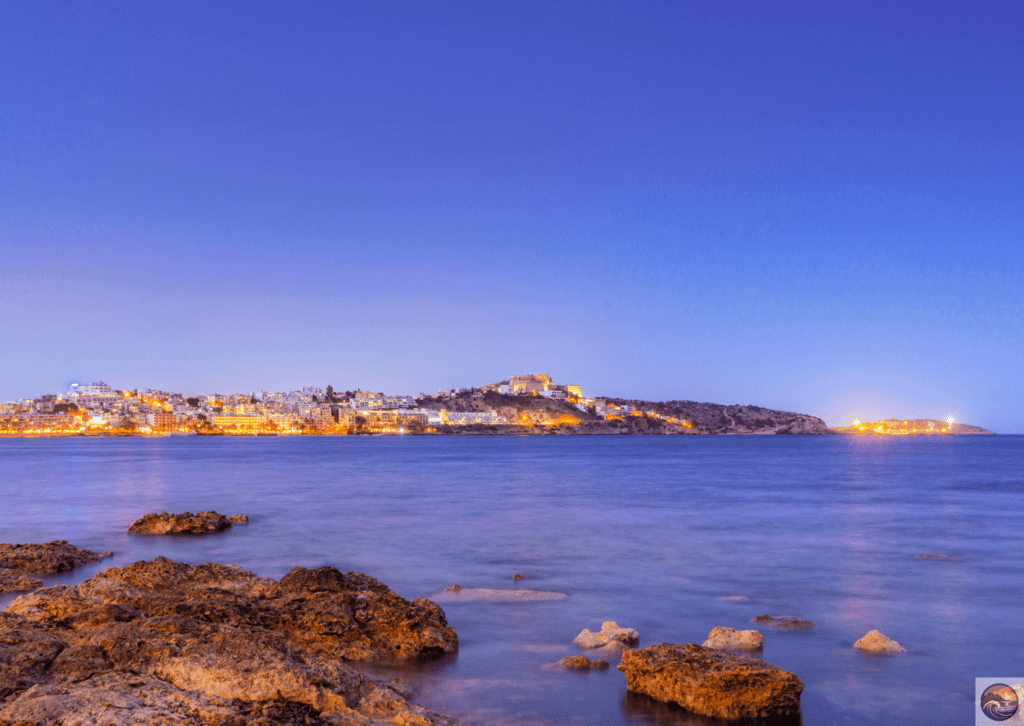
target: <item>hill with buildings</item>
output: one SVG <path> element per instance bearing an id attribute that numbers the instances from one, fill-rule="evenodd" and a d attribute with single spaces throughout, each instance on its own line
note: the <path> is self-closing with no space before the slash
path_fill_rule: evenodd
<path id="1" fill-rule="evenodd" d="M 637 410 L 650 411 L 659 416 L 685 421 L 691 425 L 693 432 L 705 434 L 829 434 L 829 429 L 822 419 L 805 414 L 768 409 L 751 405 L 728 405 L 677 400 L 662 402 L 655 402 L 619 399 L 604 399 L 609 402 L 622 406 L 630 406 Z"/>

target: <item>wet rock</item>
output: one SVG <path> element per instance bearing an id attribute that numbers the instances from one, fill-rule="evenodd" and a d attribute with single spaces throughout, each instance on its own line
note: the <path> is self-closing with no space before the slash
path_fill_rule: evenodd
<path id="1" fill-rule="evenodd" d="M 248 515 L 242 514 L 233 514 L 227 518 L 229 522 L 233 525 L 246 525 L 249 523 L 249 519 Z"/>
<path id="2" fill-rule="evenodd" d="M 731 650 L 761 650 L 763 646 L 763 635 L 755 630 L 737 630 L 716 625 L 710 632 L 708 638 L 703 644 L 704 648 Z"/>
<path id="3" fill-rule="evenodd" d="M 854 643 L 854 647 L 865 652 L 876 653 L 899 653 L 907 651 L 899 643 L 889 638 L 877 630 L 871 630 L 860 639 Z"/>
<path id="4" fill-rule="evenodd" d="M 229 529 L 233 525 L 224 515 L 211 511 L 195 513 L 188 512 L 177 514 L 170 514 L 166 512 L 148 514 L 133 523 L 128 530 L 129 534 L 146 535 L 175 534 L 197 535 L 215 533 Z"/>
<path id="5" fill-rule="evenodd" d="M 53 575 L 71 572 L 78 567 L 97 562 L 109 553 L 100 554 L 71 545 L 66 541 L 61 540 L 40 544 L 0 544 L 0 568 L 41 575 Z"/>
<path id="6" fill-rule="evenodd" d="M 585 671 L 592 670 L 604 670 L 609 668 L 609 662 L 604 660 L 592 660 L 584 656 L 570 656 L 561 659 L 554 664 L 557 667 L 569 670 Z"/>
<path id="7" fill-rule="evenodd" d="M 526 574 L 522 574 L 516 573 L 518 574 L 514 574 L 513 579 L 517 581 L 521 580 L 530 579 L 530 576 Z"/>
<path id="8" fill-rule="evenodd" d="M 601 648 L 615 641 L 631 646 L 639 643 L 639 635 L 637 631 L 631 628 L 622 628 L 614 621 L 607 621 L 602 624 L 601 631 L 594 633 L 585 628 L 572 642 L 582 648 Z"/>
<path id="9" fill-rule="evenodd" d="M 645 694 L 659 701 L 674 703 L 697 714 L 727 719 L 752 718 L 791 715 L 799 712 L 803 683 L 796 675 L 752 658 L 690 644 L 682 645 L 664 643 L 650 648 L 625 651 L 618 669 L 626 674 L 628 691 Z"/>
<path id="10" fill-rule="evenodd" d="M 353 670 L 345 661 L 409 659 L 457 650 L 457 636 L 436 604 L 423 600 L 405 601 L 374 578 L 358 573 L 342 573 L 333 568 L 294 568 L 279 583 L 230 566 L 211 564 L 191 566 L 160 558 L 121 568 L 110 568 L 79 585 L 44 588 L 18 598 L 0 616 L 0 724 L 62 724 L 56 714 L 76 713 L 84 724 L 366 724 L 384 722 L 414 726 L 451 723 L 449 719 L 409 703 L 405 692 Z"/>
<path id="11" fill-rule="evenodd" d="M 812 621 L 800 619 L 793 616 L 774 616 L 763 614 L 753 618 L 752 622 L 770 625 L 772 628 L 794 630 L 811 628 L 815 626 Z"/>

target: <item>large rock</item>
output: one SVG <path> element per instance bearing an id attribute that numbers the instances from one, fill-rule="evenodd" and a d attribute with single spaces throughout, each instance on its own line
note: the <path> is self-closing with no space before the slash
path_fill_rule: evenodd
<path id="1" fill-rule="evenodd" d="M 408 726 L 451 723 L 447 718 L 408 703 L 402 690 L 357 672 L 345 661 L 409 659 L 454 652 L 459 644 L 440 607 L 425 600 L 406 601 L 377 580 L 359 573 L 341 573 L 334 568 L 294 569 L 278 583 L 231 566 L 212 564 L 191 566 L 161 558 L 122 568 L 111 568 L 79 585 L 45 588 L 16 599 L 0 617 L 0 724 L 34 725 L 64 723 L 56 714 L 74 713 L 85 724 L 351 724 L 386 723 Z"/>
<path id="2" fill-rule="evenodd" d="M 55 575 L 70 572 L 80 566 L 96 562 L 112 553 L 97 553 L 71 545 L 66 541 L 52 541 L 44 544 L 0 544 L 0 593 L 32 590 L 41 586 L 42 581 L 30 575 Z"/>
<path id="3" fill-rule="evenodd" d="M 170 514 L 166 512 L 148 514 L 133 523 L 128 530 L 129 534 L 146 535 L 177 534 L 197 535 L 221 532 L 230 528 L 232 524 L 225 516 L 213 511 L 207 511 L 194 514 L 190 512 L 175 514 Z"/>
<path id="4" fill-rule="evenodd" d="M 872 630 L 854 643 L 854 647 L 865 652 L 876 653 L 900 653 L 907 651 L 897 642 L 889 638 L 877 630 Z"/>
<path id="5" fill-rule="evenodd" d="M 755 630 L 737 630 L 716 625 L 710 632 L 708 638 L 703 644 L 704 648 L 731 650 L 759 650 L 763 648 L 763 635 Z"/>
<path id="6" fill-rule="evenodd" d="M 751 718 L 791 715 L 799 712 L 803 682 L 793 674 L 752 658 L 690 644 L 682 645 L 664 643 L 644 649 L 625 650 L 618 669 L 626 674 L 628 690 L 645 694 L 659 701 L 674 703 L 697 714 L 728 719 Z"/>

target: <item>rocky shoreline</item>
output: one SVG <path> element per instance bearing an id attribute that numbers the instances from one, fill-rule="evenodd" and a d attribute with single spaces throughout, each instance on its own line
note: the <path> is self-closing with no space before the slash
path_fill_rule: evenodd
<path id="1" fill-rule="evenodd" d="M 9 589 L 28 590 L 0 613 L 0 726 L 35 726 L 95 724 L 106 726 L 270 726 L 295 724 L 345 726 L 456 726 L 456 720 L 413 703 L 411 689 L 403 682 L 362 672 L 358 667 L 421 663 L 457 652 L 460 640 L 441 607 L 430 599 L 405 600 L 370 575 L 327 567 L 295 567 L 279 580 L 262 577 L 233 565 L 177 563 L 162 557 L 124 567 L 111 567 L 79 584 L 44 587 L 29 574 L 62 574 L 107 556 L 57 541 L 44 544 L 0 545 L 0 572 L 13 584 Z M 762 633 L 715 625 L 703 645 L 663 643 L 641 648 L 639 631 L 607 620 L 596 633 L 584 628 L 572 643 L 596 657 L 568 656 L 548 666 L 576 673 L 609 669 L 613 657 L 626 677 L 626 690 L 718 720 L 798 717 L 803 684 L 798 676 L 761 661 Z M 241 514 L 229 519 L 215 512 L 171 514 L 164 512 L 137 519 L 144 533 L 215 533 L 248 520 Z M 527 589 L 463 588 L 455 585 L 433 596 L 434 600 L 521 601 L 564 599 L 564 593 Z M 855 649 L 871 656 L 905 653 L 906 649 L 876 630 L 852 644 Z M 794 616 L 757 615 L 752 621 L 781 631 L 816 627 Z"/>
<path id="2" fill-rule="evenodd" d="M 458 650 L 458 639 L 439 606 L 427 600 L 404 600 L 372 577 L 359 573 L 342 573 L 332 567 L 295 568 L 278 582 L 229 565 L 187 565 L 159 558 L 125 567 L 112 567 L 76 586 L 42 587 L 18 598 L 0 616 L 0 724 L 25 726 L 78 723 L 130 726 L 166 724 L 216 724 L 226 726 L 268 726 L 272 724 L 449 726 L 454 720 L 410 703 L 408 689 L 400 682 L 372 678 L 357 671 L 350 663 L 434 658 Z"/>

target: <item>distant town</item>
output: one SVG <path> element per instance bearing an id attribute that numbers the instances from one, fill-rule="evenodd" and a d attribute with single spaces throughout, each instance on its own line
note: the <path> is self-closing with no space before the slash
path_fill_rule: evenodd
<path id="1" fill-rule="evenodd" d="M 453 433 L 460 429 L 485 429 L 496 432 L 512 432 L 538 428 L 562 429 L 593 421 L 622 422 L 627 417 L 647 417 L 681 432 L 694 426 L 676 416 L 606 399 L 585 397 L 578 385 L 556 385 L 548 374 L 527 374 L 480 387 L 453 389 L 415 396 L 311 386 L 288 392 L 258 392 L 191 396 L 159 390 L 119 390 L 101 381 L 87 384 L 72 384 L 67 391 L 0 405 L 0 436 L 107 435 L 338 435 L 420 433 Z M 531 399 L 552 404 L 536 406 Z"/>

